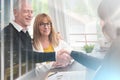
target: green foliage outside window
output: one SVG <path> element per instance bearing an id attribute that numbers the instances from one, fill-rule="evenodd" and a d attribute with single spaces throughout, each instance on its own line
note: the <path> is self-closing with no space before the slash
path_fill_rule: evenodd
<path id="1" fill-rule="evenodd" d="M 32 0 L 33 5 L 32 3 L 34 11 L 34 16 L 35 16 L 40 13 L 48 13 L 48 0 Z"/>

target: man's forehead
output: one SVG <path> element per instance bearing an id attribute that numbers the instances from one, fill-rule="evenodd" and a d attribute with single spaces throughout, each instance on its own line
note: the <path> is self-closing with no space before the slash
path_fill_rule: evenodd
<path id="1" fill-rule="evenodd" d="M 24 9 L 29 9 L 33 10 L 32 4 L 27 3 L 23 3 L 22 5 L 21 3 L 21 8 Z"/>
<path id="2" fill-rule="evenodd" d="M 30 0 L 23 0 L 19 3 L 23 6 L 31 6 L 32 8 L 32 1 Z"/>

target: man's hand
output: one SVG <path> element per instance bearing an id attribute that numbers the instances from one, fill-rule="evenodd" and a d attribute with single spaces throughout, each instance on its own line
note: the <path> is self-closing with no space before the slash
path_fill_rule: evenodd
<path id="1" fill-rule="evenodd" d="M 58 67 L 65 67 L 71 63 L 71 59 L 72 59 L 69 54 L 70 54 L 70 52 L 66 50 L 62 49 L 61 50 L 57 52 L 56 61 L 53 65 L 53 66 L 57 68 Z"/>
<path id="2" fill-rule="evenodd" d="M 70 55 L 72 50 L 60 49 L 62 50 L 60 50 L 57 52 L 59 55 L 66 54 Z"/>

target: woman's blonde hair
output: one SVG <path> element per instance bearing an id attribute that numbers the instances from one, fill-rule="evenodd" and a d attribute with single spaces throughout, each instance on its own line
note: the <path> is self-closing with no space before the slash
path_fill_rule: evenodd
<path id="1" fill-rule="evenodd" d="M 41 25 L 39 24 L 44 22 L 42 21 L 46 18 L 50 24 L 51 30 L 49 37 L 50 42 L 54 48 L 55 47 L 58 46 L 59 42 L 58 38 L 57 33 L 56 33 L 51 20 L 49 16 L 47 14 L 43 13 L 42 14 L 38 14 L 35 19 L 33 26 L 33 45 L 36 50 L 40 50 L 41 48 L 41 44 L 40 39 L 41 35 L 39 26 Z"/>

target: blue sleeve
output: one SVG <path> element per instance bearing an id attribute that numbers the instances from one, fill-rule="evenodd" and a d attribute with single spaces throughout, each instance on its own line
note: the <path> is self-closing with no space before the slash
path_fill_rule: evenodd
<path id="1" fill-rule="evenodd" d="M 89 56 L 81 52 L 76 51 L 72 51 L 71 53 L 71 57 L 78 62 L 88 68 L 95 70 L 101 65 L 102 60 L 91 56 Z"/>

